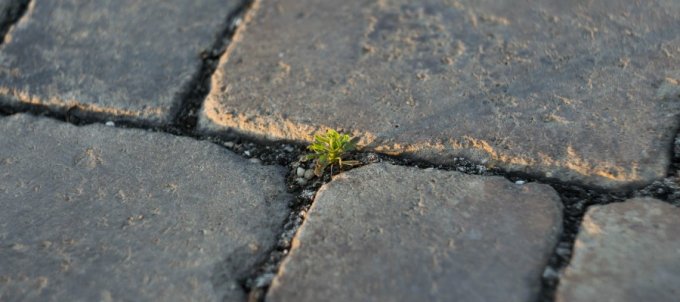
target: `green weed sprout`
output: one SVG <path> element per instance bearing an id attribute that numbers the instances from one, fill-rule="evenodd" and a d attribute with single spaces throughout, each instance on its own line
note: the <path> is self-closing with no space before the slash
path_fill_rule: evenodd
<path id="1" fill-rule="evenodd" d="M 314 135 L 314 142 L 307 148 L 315 153 L 307 156 L 307 160 L 312 159 L 316 159 L 314 174 L 319 177 L 322 175 L 327 166 L 331 166 L 331 175 L 333 166 L 337 164 L 341 169 L 343 166 L 351 166 L 359 164 L 359 161 L 351 160 L 343 160 L 342 157 L 347 153 L 356 149 L 356 138 L 352 140 L 348 134 L 341 134 L 334 130 L 328 129 L 325 135 Z"/>

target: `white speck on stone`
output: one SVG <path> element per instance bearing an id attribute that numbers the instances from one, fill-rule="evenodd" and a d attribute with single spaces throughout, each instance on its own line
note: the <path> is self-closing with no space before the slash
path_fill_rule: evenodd
<path id="1" fill-rule="evenodd" d="M 515 184 L 522 185 L 526 183 L 524 180 L 519 180 L 515 181 Z"/>
<path id="2" fill-rule="evenodd" d="M 300 167 L 298 167 L 296 171 L 296 175 L 299 177 L 303 177 L 304 176 L 306 171 L 305 170 L 304 168 Z"/>
<path id="3" fill-rule="evenodd" d="M 260 164 L 261 162 L 261 160 L 257 158 L 253 158 L 249 159 L 250 162 L 256 164 Z"/>
<path id="4" fill-rule="evenodd" d="M 233 143 L 235 142 L 228 141 L 226 142 L 224 142 L 223 145 L 228 148 L 233 148 L 235 144 Z"/>
<path id="5" fill-rule="evenodd" d="M 233 23 L 233 27 L 236 27 L 240 25 L 242 21 L 242 19 L 241 18 L 237 18 L 233 21 L 232 25 Z"/>
<path id="6" fill-rule="evenodd" d="M 108 121 L 104 124 L 107 126 L 108 126 L 112 127 L 116 125 L 115 124 L 113 121 Z"/>
<path id="7" fill-rule="evenodd" d="M 284 53 L 283 52 L 279 52 L 278 56 L 279 58 L 283 58 L 284 57 Z"/>
<path id="8" fill-rule="evenodd" d="M 430 172 L 434 170 L 434 169 L 435 168 L 432 167 L 424 169 L 424 171 Z"/>
<path id="9" fill-rule="evenodd" d="M 308 179 L 312 179 L 315 175 L 314 176 L 314 171 L 311 169 L 309 169 L 304 172 L 304 178 L 310 180 Z"/>
<path id="10" fill-rule="evenodd" d="M 251 156 L 251 152 L 247 150 L 243 152 L 245 153 L 244 154 L 247 156 Z"/>

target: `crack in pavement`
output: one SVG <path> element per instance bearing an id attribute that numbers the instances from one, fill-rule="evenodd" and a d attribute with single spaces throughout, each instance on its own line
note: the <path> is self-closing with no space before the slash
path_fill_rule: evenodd
<path id="1" fill-rule="evenodd" d="M 7 116 L 19 113 L 26 113 L 51 118 L 79 126 L 116 120 L 115 127 L 141 129 L 149 131 L 162 132 L 212 142 L 230 150 L 250 160 L 255 160 L 264 164 L 286 166 L 289 170 L 286 182 L 288 189 L 296 198 L 289 203 L 290 213 L 280 233 L 277 246 L 269 252 L 269 256 L 256 267 L 239 283 L 248 292 L 250 301 L 263 301 L 271 281 L 277 273 L 279 266 L 289 251 L 292 239 L 302 223 L 318 189 L 325 183 L 331 181 L 332 176 L 327 173 L 322 178 L 314 178 L 304 185 L 296 181 L 296 171 L 297 167 L 310 168 L 309 163 L 302 163 L 299 158 L 305 151 L 305 144 L 300 142 L 259 140 L 233 132 L 205 135 L 196 131 L 199 110 L 210 89 L 211 78 L 232 42 L 243 17 L 258 3 L 254 0 L 245 0 L 237 10 L 227 17 L 225 27 L 217 36 L 211 48 L 203 52 L 200 70 L 188 84 L 181 97 L 181 102 L 172 110 L 175 114 L 171 125 L 156 127 L 137 121 L 120 121 L 118 115 L 94 115 L 85 108 L 75 106 L 63 113 L 51 111 L 47 106 L 28 104 L 0 106 L 0 116 Z M 680 166 L 680 134 L 678 131 L 669 152 L 673 155 L 666 177 L 638 189 L 629 188 L 623 191 L 603 190 L 577 184 L 535 177 L 527 174 L 505 171 L 495 167 L 491 168 L 457 157 L 452 165 L 440 165 L 401 156 L 393 156 L 370 152 L 356 152 L 351 157 L 362 162 L 360 166 L 380 162 L 388 162 L 395 165 L 414 167 L 425 169 L 431 168 L 474 175 L 502 176 L 512 182 L 535 182 L 549 185 L 558 193 L 564 206 L 563 215 L 563 231 L 542 276 L 542 287 L 537 301 L 554 301 L 561 271 L 567 266 L 571 258 L 575 239 L 586 211 L 589 206 L 620 202 L 632 197 L 653 197 L 680 207 L 680 188 L 677 171 Z M 24 16 L 31 1 L 16 1 L 10 9 L 2 13 L 8 16 L 0 26 L 0 35 L 3 39 L 12 26 Z"/>
<path id="2" fill-rule="evenodd" d="M 4 11 L 0 11 L 0 46 L 5 42 L 6 36 L 12 26 L 16 24 L 25 14 L 28 10 L 31 0 L 18 0 L 11 3 Z"/>
<path id="3" fill-rule="evenodd" d="M 197 75 L 189 82 L 181 97 L 181 103 L 171 112 L 176 112 L 173 122 L 173 126 L 182 130 L 192 132 L 195 130 L 198 120 L 198 112 L 204 99 L 205 99 L 210 90 L 211 78 L 215 71 L 221 58 L 225 53 L 228 47 L 232 44 L 234 36 L 246 13 L 251 10 L 256 0 L 243 0 L 241 4 L 232 14 L 227 17 L 226 25 L 222 31 L 218 34 L 211 48 L 201 53 L 202 63 Z"/>
<path id="4" fill-rule="evenodd" d="M 460 158 L 456 158 L 454 165 L 440 165 L 402 157 L 369 152 L 355 152 L 350 159 L 358 160 L 363 164 L 351 168 L 357 168 L 371 163 L 388 162 L 395 165 L 414 167 L 422 169 L 435 169 L 459 172 L 472 175 L 501 176 L 512 182 L 535 182 L 549 185 L 558 192 L 564 206 L 563 215 L 563 231 L 546 268 L 542 276 L 542 288 L 537 301 L 554 301 L 554 296 L 559 280 L 559 274 L 568 264 L 571 257 L 575 238 L 579 231 L 582 219 L 588 207 L 623 201 L 633 197 L 653 197 L 680 207 L 680 186 L 677 181 L 675 171 L 669 171 L 667 178 L 652 183 L 641 189 L 616 192 L 536 178 L 526 174 L 504 171 L 496 167 L 492 168 Z M 128 122 L 114 124 L 120 128 L 132 128 L 189 137 L 214 143 L 230 150 L 250 160 L 258 161 L 264 164 L 286 166 L 289 170 L 287 181 L 288 191 L 294 194 L 295 198 L 289 205 L 290 213 L 282 229 L 277 245 L 268 256 L 248 277 L 241 281 L 241 285 L 249 292 L 251 301 L 263 301 L 270 283 L 290 248 L 291 241 L 297 230 L 301 225 L 318 189 L 325 183 L 331 181 L 331 175 L 327 173 L 302 186 L 296 180 L 296 168 L 302 166 L 311 169 L 311 163 L 300 163 L 300 157 L 305 151 L 305 144 L 297 142 L 285 142 L 259 141 L 232 133 L 219 136 L 206 136 L 195 133 L 190 127 L 173 125 L 168 127 L 152 127 Z M 42 106 L 24 105 L 19 108 L 0 107 L 0 115 L 7 116 L 18 113 L 26 113 L 55 119 L 79 126 L 95 123 L 106 123 L 108 119 L 80 119 L 74 115 L 54 113 Z M 680 162 L 679 152 L 674 152 L 672 169 Z M 676 138 L 673 149 L 680 150 L 680 140 Z M 338 174 L 349 169 L 333 173 Z"/>

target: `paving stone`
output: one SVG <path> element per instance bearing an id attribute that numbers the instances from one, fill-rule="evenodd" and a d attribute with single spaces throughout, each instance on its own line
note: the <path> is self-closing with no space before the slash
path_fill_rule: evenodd
<path id="1" fill-rule="evenodd" d="M 593 207 L 588 209 L 575 244 L 573 257 L 560 280 L 556 301 L 677 301 L 680 294 L 680 232 L 680 209 L 669 204 L 650 198 L 637 198 L 621 203 Z"/>
<path id="2" fill-rule="evenodd" d="M 18 106 L 25 104 L 44 105 L 57 112 L 63 112 L 76 107 L 83 116 L 108 117 L 156 125 L 170 122 L 177 110 L 183 93 L 187 90 L 192 79 L 198 75 L 202 60 L 201 51 L 210 50 L 216 38 L 226 25 L 227 16 L 240 5 L 240 0 L 125 0 L 121 1 L 87 0 L 56 0 L 52 1 L 32 1 L 27 13 L 8 33 L 5 44 L 0 47 L 0 104 Z"/>
<path id="3" fill-rule="evenodd" d="M 415 2 L 406 0 L 360 1 L 284 0 L 273 3 L 264 0 L 237 35 L 239 42 L 231 45 L 212 81 L 212 89 L 204 105 L 200 125 L 204 132 L 215 132 L 230 129 L 258 137 L 312 141 L 312 135 L 328 127 L 350 131 L 360 136 L 367 149 L 394 154 L 404 154 L 439 163 L 450 163 L 456 155 L 512 170 L 608 188 L 645 183 L 664 177 L 680 105 L 680 2 L 674 0 L 626 1 L 524 1 L 432 0 Z"/>
<path id="4" fill-rule="evenodd" d="M 534 301 L 540 287 L 541 274 L 556 243 L 561 227 L 561 203 L 555 191 L 548 186 L 536 184 L 516 185 L 500 177 L 471 176 L 459 173 L 377 164 L 352 170 L 336 177 L 319 191 L 303 225 L 296 235 L 289 255 L 285 260 L 268 293 L 267 301 Z"/>
<path id="5" fill-rule="evenodd" d="M 239 282 L 275 243 L 288 211 L 287 204 L 291 197 L 285 191 L 285 169 L 251 163 L 213 144 L 159 133 L 111 128 L 100 125 L 82 127 L 26 116 L 13 116 L 0 119 L 0 216 L 0 301 L 187 301 L 246 300 Z"/>

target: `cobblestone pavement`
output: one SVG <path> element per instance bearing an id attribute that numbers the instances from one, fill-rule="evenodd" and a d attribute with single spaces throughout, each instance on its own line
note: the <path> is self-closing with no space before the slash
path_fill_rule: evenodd
<path id="1" fill-rule="evenodd" d="M 680 2 L 675 0 L 625 1 L 393 0 L 332 1 L 328 0 L 121 0 L 0 0 L 0 301 L 652 301 L 676 301 L 680 282 L 680 250 L 677 233 L 680 210 L 678 118 L 680 114 Z M 346 156 L 361 164 L 327 169 L 316 177 L 313 162 L 304 159 L 314 135 L 333 128 L 358 137 L 358 150 Z"/>

